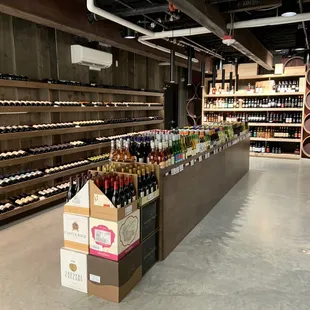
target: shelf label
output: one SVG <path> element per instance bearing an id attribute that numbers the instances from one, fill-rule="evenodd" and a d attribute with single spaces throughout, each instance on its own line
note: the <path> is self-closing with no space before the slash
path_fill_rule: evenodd
<path id="1" fill-rule="evenodd" d="M 184 169 L 184 164 L 180 165 L 178 168 L 179 172 L 182 172 Z"/>
<path id="2" fill-rule="evenodd" d="M 192 159 L 190 162 L 191 166 L 194 166 L 195 161 Z"/>
<path id="3" fill-rule="evenodd" d="M 202 162 L 203 158 L 202 160 L 202 156 L 203 155 L 199 156 L 198 160 L 200 161 L 198 162 Z"/>
<path id="4" fill-rule="evenodd" d="M 151 193 L 148 195 L 148 201 L 150 201 L 154 199 L 155 197 L 155 192 Z M 132 207 L 132 206 L 131 205 L 131 207 Z"/>
<path id="5" fill-rule="evenodd" d="M 126 216 L 132 213 L 132 205 L 129 205 L 129 206 L 125 208 L 125 216 Z"/>
<path id="6" fill-rule="evenodd" d="M 91 274 L 90 273 L 89 279 L 90 281 L 95 282 L 100 284 L 100 276 L 95 275 Z"/>

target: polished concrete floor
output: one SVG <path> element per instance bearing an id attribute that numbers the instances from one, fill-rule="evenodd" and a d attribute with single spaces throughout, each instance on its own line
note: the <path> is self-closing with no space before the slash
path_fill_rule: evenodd
<path id="1" fill-rule="evenodd" d="M 62 207 L 52 209 L 9 227 L 1 231 L 0 247 L 0 310 L 34 309 L 39 310 L 85 310 L 90 309 L 101 310 L 129 310 L 138 309 L 149 310 L 218 309 L 222 310 L 231 309 L 280 309 L 310 309 L 310 161 L 297 161 L 251 158 L 251 170 L 217 205 L 187 237 L 165 261 L 156 265 L 125 300 L 119 305 L 61 287 L 59 272 L 59 250 L 62 245 Z"/>

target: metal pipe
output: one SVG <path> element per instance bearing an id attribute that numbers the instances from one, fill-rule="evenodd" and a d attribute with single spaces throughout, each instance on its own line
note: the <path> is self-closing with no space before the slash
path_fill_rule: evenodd
<path id="1" fill-rule="evenodd" d="M 188 50 L 188 81 L 187 85 L 189 86 L 192 85 L 192 60 L 191 62 L 192 56 L 192 47 L 189 47 Z"/>
<path id="2" fill-rule="evenodd" d="M 254 19 L 245 21 L 234 22 L 233 24 L 229 23 L 227 25 L 227 29 L 239 29 L 248 28 L 269 26 L 275 25 L 288 24 L 302 22 L 310 20 L 310 13 L 301 13 L 303 14 L 298 14 L 292 17 L 285 17 L 279 16 L 275 17 Z M 175 30 L 171 30 L 153 33 L 155 34 L 148 37 L 144 37 L 145 40 L 150 40 L 164 38 L 168 38 L 184 36 L 191 36 L 201 34 L 207 34 L 212 32 L 204 27 L 197 27 L 193 28 Z"/>
<path id="3" fill-rule="evenodd" d="M 174 72 L 175 68 L 175 50 L 173 45 L 173 49 L 170 52 L 170 83 L 175 83 L 175 76 Z"/>
<path id="4" fill-rule="evenodd" d="M 205 65 L 206 65 L 204 60 L 202 61 L 201 62 L 201 87 L 203 88 L 205 84 Z"/>
<path id="5" fill-rule="evenodd" d="M 87 9 L 91 12 L 107 19 L 124 26 L 143 34 L 149 36 L 153 36 L 153 32 L 148 30 L 128 21 L 108 12 L 96 6 L 95 5 L 94 0 L 87 0 Z"/>
<path id="6" fill-rule="evenodd" d="M 304 21 L 302 21 L 303 30 L 304 30 L 305 39 L 307 50 L 309 50 L 309 43 L 308 39 L 307 34 L 306 26 Z M 300 13 L 303 13 L 303 7 L 302 2 L 303 1 L 299 0 L 299 3 Z"/>
<path id="7" fill-rule="evenodd" d="M 150 47 L 161 51 L 170 54 L 170 49 L 163 47 L 147 41 L 140 40 L 140 38 L 137 40 L 142 44 Z M 180 57 L 180 58 L 188 60 L 188 57 L 180 53 L 176 52 L 175 51 L 175 56 Z M 196 63 L 200 62 L 196 59 L 194 58 L 193 57 L 192 62 Z"/>

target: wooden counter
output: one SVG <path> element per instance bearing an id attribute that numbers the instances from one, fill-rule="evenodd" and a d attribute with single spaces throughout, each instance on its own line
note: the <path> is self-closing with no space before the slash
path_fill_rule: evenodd
<path id="1" fill-rule="evenodd" d="M 160 224 L 159 247 L 159 259 L 164 260 L 173 250 L 188 234 L 208 213 L 226 194 L 249 170 L 249 146 L 250 142 L 249 135 L 247 134 L 234 140 L 232 145 L 224 145 L 202 155 L 200 154 L 183 162 L 161 170 L 160 183 Z M 183 171 L 179 172 L 176 168 L 180 166 L 183 165 Z"/>

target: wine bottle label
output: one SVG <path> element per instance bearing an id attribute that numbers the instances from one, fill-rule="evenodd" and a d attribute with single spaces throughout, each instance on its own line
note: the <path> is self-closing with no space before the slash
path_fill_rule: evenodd
<path id="1" fill-rule="evenodd" d="M 133 196 L 132 198 L 132 202 L 134 202 L 136 200 L 136 196 Z"/>
<path id="2" fill-rule="evenodd" d="M 143 198 L 144 196 L 144 192 L 141 192 L 140 194 L 140 198 Z"/>
<path id="3" fill-rule="evenodd" d="M 144 163 L 144 162 L 143 158 L 139 158 L 139 162 L 138 160 L 139 163 Z"/>

